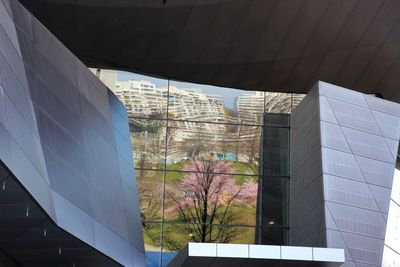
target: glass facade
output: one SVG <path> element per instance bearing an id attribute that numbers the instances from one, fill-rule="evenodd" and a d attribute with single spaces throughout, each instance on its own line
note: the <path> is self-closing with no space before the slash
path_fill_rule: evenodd
<path id="1" fill-rule="evenodd" d="M 278 243 L 284 240 L 268 242 L 266 237 L 275 235 L 278 224 L 262 224 L 258 219 L 259 200 L 264 199 L 263 207 L 275 205 L 276 200 L 266 201 L 268 197 L 259 197 L 259 184 L 263 177 L 261 170 L 263 135 L 270 134 L 274 138 L 283 138 L 288 127 L 284 128 L 282 133 L 264 125 L 273 123 L 264 118 L 264 113 L 290 113 L 296 104 L 302 99 L 303 95 L 249 91 L 172 81 L 130 73 L 119 73 L 115 88 L 111 88 L 127 108 L 134 154 L 134 158 L 146 252 L 149 266 L 166 266 L 173 256 L 189 242 L 254 243 L 261 243 L 260 233 L 265 236 L 263 243 Z M 271 191 L 287 187 L 287 183 L 268 186 Z M 284 218 L 276 218 L 281 226 Z M 283 234 L 280 226 L 279 235 Z M 279 193 L 280 197 L 286 197 Z"/>
<path id="2" fill-rule="evenodd" d="M 265 113 L 264 118 L 262 153 L 262 164 L 261 168 L 262 178 L 259 183 L 259 193 L 258 198 L 259 210 L 259 214 L 258 218 L 260 227 L 257 236 L 257 243 L 264 244 L 273 244 L 277 245 L 288 244 L 288 237 L 289 223 L 288 219 L 289 203 L 289 179 L 290 171 L 289 167 L 290 155 L 290 115 L 282 113 Z"/>

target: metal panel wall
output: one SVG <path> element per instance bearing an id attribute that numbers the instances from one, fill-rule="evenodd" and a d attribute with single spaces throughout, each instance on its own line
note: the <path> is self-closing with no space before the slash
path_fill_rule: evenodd
<path id="1" fill-rule="evenodd" d="M 143 240 L 132 159 L 129 132 L 125 108 L 91 72 L 27 11 L 15 0 L 0 0 L 0 158 L 4 162 L 47 213 L 59 226 L 125 266 L 145 266 Z"/>
<path id="2" fill-rule="evenodd" d="M 291 224 L 290 240 L 293 245 L 321 246 L 345 248 L 346 254 L 346 266 L 381 266 L 390 195 L 396 159 L 400 129 L 400 105 L 374 97 L 322 82 L 319 82 L 293 113 L 291 124 Z"/>

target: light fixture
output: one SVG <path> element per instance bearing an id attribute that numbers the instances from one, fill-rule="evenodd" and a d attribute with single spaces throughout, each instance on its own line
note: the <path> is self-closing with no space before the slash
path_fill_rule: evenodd
<path id="1" fill-rule="evenodd" d="M 269 225 L 274 225 L 275 223 L 276 222 L 271 220 L 269 221 L 268 222 Z"/>
<path id="2" fill-rule="evenodd" d="M 30 213 L 29 206 L 30 205 L 27 205 L 26 210 L 25 217 L 29 217 L 29 211 Z"/>

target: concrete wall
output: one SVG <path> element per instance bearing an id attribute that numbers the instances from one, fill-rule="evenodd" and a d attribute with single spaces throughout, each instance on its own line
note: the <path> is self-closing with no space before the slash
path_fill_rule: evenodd
<path id="1" fill-rule="evenodd" d="M 28 12 L 15 0 L 0 0 L 0 158 L 54 221 L 59 226 L 98 250 L 125 266 L 145 266 L 143 241 L 126 110 L 116 98 L 92 73 Z"/>
<path id="2" fill-rule="evenodd" d="M 323 246 L 345 248 L 346 254 L 346 266 L 381 266 L 388 212 L 400 130 L 400 105 L 323 82 L 319 82 L 310 92 L 300 105 L 294 110 L 291 125 L 291 223 L 290 242 L 294 245 Z"/>

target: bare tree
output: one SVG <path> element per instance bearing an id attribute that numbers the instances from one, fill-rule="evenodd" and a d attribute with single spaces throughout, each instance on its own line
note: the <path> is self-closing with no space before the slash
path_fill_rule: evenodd
<path id="1" fill-rule="evenodd" d="M 169 195 L 174 204 L 173 210 L 176 214 L 179 220 L 184 223 L 184 228 L 194 242 L 222 242 L 226 243 L 231 241 L 237 233 L 238 229 L 232 225 L 235 220 L 237 215 L 231 209 L 233 202 L 236 200 L 248 199 L 247 195 L 245 199 L 241 194 L 243 187 L 236 185 L 230 174 L 233 170 L 230 164 L 222 161 L 193 160 L 185 166 L 183 170 L 191 172 L 184 175 L 176 190 Z"/>

